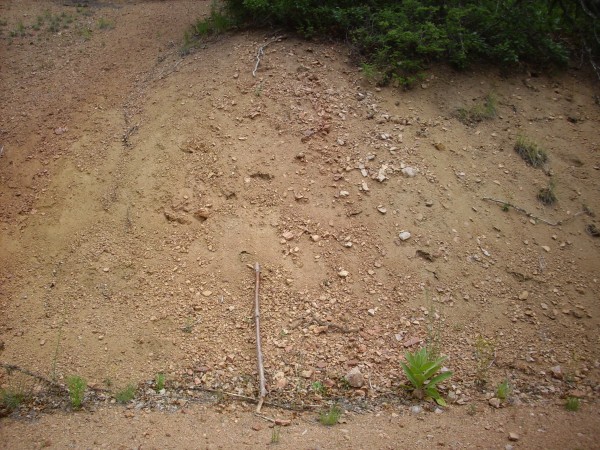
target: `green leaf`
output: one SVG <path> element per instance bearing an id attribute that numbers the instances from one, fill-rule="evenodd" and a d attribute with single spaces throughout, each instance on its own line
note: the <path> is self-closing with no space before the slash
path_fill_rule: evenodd
<path id="1" fill-rule="evenodd" d="M 400 363 L 405 373 L 405 374 L 414 387 L 417 388 L 419 387 L 419 384 L 413 373 L 410 368 L 406 364 L 401 362 L 402 363 Z"/>
<path id="2" fill-rule="evenodd" d="M 452 376 L 453 372 L 449 371 L 447 371 L 439 374 L 429 380 L 428 386 L 432 386 L 432 387 L 445 380 Z"/>

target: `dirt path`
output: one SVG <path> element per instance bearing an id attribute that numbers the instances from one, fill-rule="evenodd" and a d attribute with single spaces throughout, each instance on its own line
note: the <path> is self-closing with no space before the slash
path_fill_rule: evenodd
<path id="1" fill-rule="evenodd" d="M 189 56 L 181 56 L 183 30 L 209 10 L 209 1 L 91 2 L 83 8 L 63 2 L 8 1 L 0 4 L 2 109 L 0 126 L 0 359 L 62 382 L 70 375 L 82 375 L 97 392 L 86 399 L 86 413 L 46 415 L 42 412 L 68 409 L 65 397 L 51 396 L 44 385 L 17 373 L 0 373 L 2 389 L 32 391 L 40 402 L 23 406 L 0 423 L 9 449 L 29 429 L 23 448 L 42 444 L 46 438 L 55 446 L 146 445 L 144 434 L 155 423 L 174 431 L 153 434 L 152 447 L 195 447 L 196 434 L 182 432 L 192 418 L 205 418 L 208 430 L 228 429 L 205 442 L 226 448 L 238 437 L 252 447 L 269 442 L 271 430 L 252 431 L 251 406 L 207 395 L 203 388 L 255 398 L 257 390 L 252 306 L 254 261 L 261 262 L 264 350 L 270 402 L 320 410 L 337 401 L 348 412 L 347 423 L 329 430 L 313 423 L 316 412 L 303 413 L 281 432 L 283 446 L 368 447 L 373 438 L 381 448 L 426 442 L 429 427 L 436 441 L 458 448 L 502 446 L 511 430 L 523 436 L 512 446 L 554 448 L 592 448 L 598 436 L 599 344 L 598 272 L 600 240 L 592 235 L 598 226 L 600 158 L 598 84 L 581 69 L 560 75 L 530 74 L 501 78 L 494 72 L 457 73 L 436 68 L 411 92 L 376 88 L 350 63 L 346 48 L 283 37 L 270 43 L 253 78 L 257 48 L 273 36 L 249 31 L 209 40 Z M 426 342 L 450 357 L 445 365 L 455 373 L 442 390 L 452 403 L 447 410 L 411 416 L 409 408 L 416 404 L 400 387 L 405 383 L 399 365 L 404 353 Z M 541 169 L 528 166 L 513 149 L 520 135 L 545 147 L 550 159 Z M 490 94 L 494 99 L 496 117 L 468 125 L 458 120 L 457 109 L 483 103 Z M 128 409 L 112 405 L 113 395 L 130 384 L 138 390 Z M 559 201 L 548 207 L 536 198 L 541 188 L 552 186 Z M 562 406 L 569 395 L 581 398 L 582 412 L 567 415 Z M 508 401 L 495 400 L 497 386 L 506 379 L 511 387 Z M 153 395 L 156 373 L 166 374 L 166 392 Z M 529 211 L 535 218 L 483 198 L 496 198 Z M 363 379 L 353 387 L 343 377 L 354 367 Z M 86 432 L 81 420 L 98 423 L 98 434 Z M 112 430 L 127 430 L 138 437 L 121 439 Z M 458 439 L 458 427 L 466 427 L 466 437 Z M 34 423 L 17 418 L 39 416 Z"/>

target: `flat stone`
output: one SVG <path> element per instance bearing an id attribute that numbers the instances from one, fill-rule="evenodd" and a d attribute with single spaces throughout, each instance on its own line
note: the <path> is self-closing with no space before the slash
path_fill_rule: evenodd
<path id="1" fill-rule="evenodd" d="M 527 291 L 522 291 L 519 295 L 519 300 L 527 300 L 529 295 L 529 292 Z"/>
<path id="2" fill-rule="evenodd" d="M 518 434 L 514 432 L 509 432 L 509 437 L 508 437 L 510 441 L 518 441 L 520 438 L 519 434 Z"/>
<path id="3" fill-rule="evenodd" d="M 345 278 L 349 276 L 349 272 L 345 270 L 341 270 L 338 272 L 338 276 L 342 278 Z"/>
<path id="4" fill-rule="evenodd" d="M 282 236 L 285 240 L 292 240 L 294 237 L 294 233 L 291 232 L 291 231 L 287 231 L 283 233 Z"/>
<path id="5" fill-rule="evenodd" d="M 500 408 L 501 404 L 501 400 L 497 398 L 493 397 L 495 398 L 488 399 L 490 400 L 488 401 L 489 405 L 497 409 Z"/>

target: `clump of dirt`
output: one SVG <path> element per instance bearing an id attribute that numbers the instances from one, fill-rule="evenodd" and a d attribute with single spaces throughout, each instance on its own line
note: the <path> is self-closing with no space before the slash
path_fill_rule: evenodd
<path id="1" fill-rule="evenodd" d="M 348 410 L 394 410 L 403 415 L 415 401 L 406 393 L 400 364 L 405 353 L 426 345 L 449 358 L 445 364 L 455 375 L 439 387 L 454 411 L 515 408 L 559 403 L 568 395 L 593 405 L 600 388 L 597 341 L 599 243 L 590 230 L 596 229 L 599 111 L 593 100 L 598 88 L 587 74 L 573 71 L 553 78 L 520 76 L 504 79 L 490 71 L 457 74 L 434 68 L 422 85 L 407 93 L 371 86 L 348 61 L 346 48 L 248 32 L 218 37 L 184 58 L 179 51 L 182 33 L 191 20 L 208 13 L 207 5 L 192 1 L 162 3 L 98 2 L 83 8 L 49 3 L 47 15 L 72 19 L 61 31 L 34 29 L 34 18 L 45 12 L 37 1 L 0 5 L 6 51 L 3 86 L 6 96 L 0 126 L 1 313 L 0 318 L 1 360 L 42 375 L 60 386 L 73 373 L 85 378 L 94 390 L 87 404 L 110 405 L 117 391 L 130 384 L 137 386 L 136 410 L 182 410 L 188 403 L 257 396 L 257 375 L 253 321 L 254 263 L 261 263 L 261 321 L 269 403 L 299 409 L 337 401 Z M 546 151 L 545 172 L 526 164 L 513 149 L 522 135 Z M 494 95 L 494 114 L 462 124 L 457 114 L 463 104 L 482 104 Z M 541 204 L 536 196 L 550 181 L 559 194 L 555 203 Z M 152 381 L 158 372 L 166 374 L 165 392 L 155 392 Z M 497 387 L 507 379 L 511 386 L 509 399 L 498 399 Z M 42 381 L 30 389 L 40 398 L 48 386 Z M 255 77 L 256 50 L 267 42 Z M 2 374 L 0 385 L 9 390 L 13 375 Z M 61 394 L 46 404 L 64 410 Z M 348 383 L 348 373 L 360 374 L 361 383 Z"/>

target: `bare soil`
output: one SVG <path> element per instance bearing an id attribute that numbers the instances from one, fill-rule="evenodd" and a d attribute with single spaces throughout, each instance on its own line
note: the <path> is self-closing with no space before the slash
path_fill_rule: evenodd
<path id="1" fill-rule="evenodd" d="M 393 448 L 443 446 L 459 448 L 596 448 L 600 432 L 599 268 L 600 88 L 586 68 L 573 67 L 565 73 L 521 73 L 502 76 L 490 68 L 459 73 L 437 66 L 412 91 L 375 87 L 352 62 L 347 47 L 248 30 L 208 39 L 188 55 L 181 54 L 184 30 L 211 9 L 208 1 L 89 1 L 78 7 L 74 2 L 15 0 L 0 3 L 1 82 L 0 149 L 0 362 L 37 374 L 37 378 L 17 370 L 0 372 L 3 392 L 26 392 L 26 401 L 0 419 L 0 448 L 205 448 L 261 447 L 277 439 L 282 448 Z M 454 375 L 440 387 L 449 404 L 443 409 L 410 397 L 400 365 L 404 354 L 426 344 L 448 357 L 445 365 Z M 253 311 L 255 261 L 261 263 L 261 322 L 268 393 L 264 416 L 292 421 L 281 429 L 252 414 L 258 389 Z M 546 150 L 549 161 L 540 169 L 526 164 L 513 147 L 521 135 Z M 71 375 L 83 376 L 90 385 L 82 411 L 72 411 L 63 387 Z M 464 124 L 456 111 L 483 103 L 490 94 L 495 99 L 496 117 Z M 317 422 L 318 414 L 334 403 L 343 407 L 342 423 L 328 429 Z M 127 385 L 135 386 L 137 397 L 121 406 L 114 396 Z M 552 185 L 558 201 L 550 206 L 538 201 L 538 191 Z M 507 379 L 511 388 L 507 399 L 497 399 L 497 386 Z M 567 396 L 581 399 L 578 413 L 564 410 Z M 155 393 L 157 373 L 166 374 L 166 390 Z M 349 383 L 345 376 L 355 367 L 363 379 Z M 255 78 L 252 74 L 259 47 L 265 46 Z"/>

